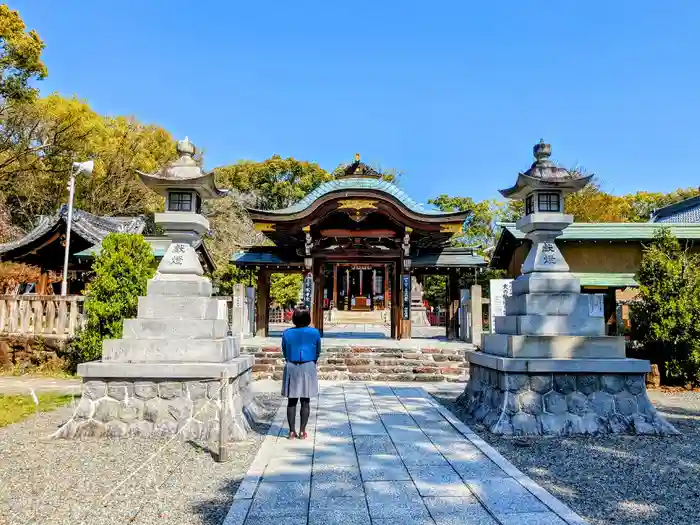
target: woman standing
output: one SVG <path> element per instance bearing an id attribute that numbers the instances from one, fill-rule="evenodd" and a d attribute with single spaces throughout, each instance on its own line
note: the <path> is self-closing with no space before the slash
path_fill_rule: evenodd
<path id="1" fill-rule="evenodd" d="M 321 336 L 317 329 L 309 326 L 311 321 L 309 310 L 305 308 L 295 308 L 292 318 L 294 327 L 284 331 L 282 338 L 282 352 L 286 361 L 282 381 L 282 396 L 288 398 L 287 416 L 290 432 L 288 438 L 293 440 L 298 436 L 295 429 L 296 409 L 299 399 L 301 399 L 299 439 L 307 438 L 306 428 L 310 414 L 310 398 L 318 395 L 318 382 L 316 365 L 321 352 Z"/>

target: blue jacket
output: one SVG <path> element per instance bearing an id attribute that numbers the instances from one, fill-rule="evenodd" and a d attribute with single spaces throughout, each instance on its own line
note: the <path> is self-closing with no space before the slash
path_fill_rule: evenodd
<path id="1" fill-rule="evenodd" d="M 295 363 L 313 361 L 317 361 L 321 352 L 321 339 L 320 332 L 315 328 L 309 326 L 298 328 L 296 327 L 285 330 L 282 337 L 282 352 L 286 360 Z"/>

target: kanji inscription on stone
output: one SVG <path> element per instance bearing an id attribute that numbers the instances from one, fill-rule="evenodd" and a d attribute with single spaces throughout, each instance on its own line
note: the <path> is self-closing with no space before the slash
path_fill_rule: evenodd
<path id="1" fill-rule="evenodd" d="M 177 243 L 179 244 L 174 244 L 173 248 L 173 252 L 176 253 L 184 253 L 186 250 L 186 246 L 185 244 L 181 244 Z"/>
<path id="2" fill-rule="evenodd" d="M 171 264 L 180 265 L 184 264 L 183 263 L 183 256 L 181 255 L 173 255 L 171 259 Z"/>
<path id="3" fill-rule="evenodd" d="M 543 257 L 543 264 L 556 264 L 556 258 L 554 255 L 544 254 Z"/>
<path id="4" fill-rule="evenodd" d="M 554 253 L 555 249 L 554 245 L 553 243 L 545 242 L 543 245 L 542 252 L 545 253 Z"/>

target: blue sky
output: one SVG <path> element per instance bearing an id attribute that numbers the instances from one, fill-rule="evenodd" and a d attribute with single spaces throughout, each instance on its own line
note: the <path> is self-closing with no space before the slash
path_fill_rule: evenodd
<path id="1" fill-rule="evenodd" d="M 360 153 L 365 161 L 404 172 L 401 184 L 419 202 L 442 193 L 483 199 L 497 196 L 497 189 L 510 186 L 532 160 L 531 146 L 542 137 L 552 144 L 554 159 L 568 165 L 579 164 L 600 177 L 606 190 L 618 194 L 640 190 L 661 191 L 700 185 L 697 163 L 700 81 L 700 2 L 672 0 L 561 1 L 517 0 L 499 2 L 359 0 L 351 2 L 178 1 L 44 2 L 24 0 L 8 2 L 44 40 L 49 77 L 39 85 L 43 93 L 77 94 L 101 113 L 134 115 L 142 121 L 162 125 L 178 138 L 187 135 L 205 151 L 207 169 L 241 159 L 263 160 L 273 154 L 315 161 L 328 170 Z"/>

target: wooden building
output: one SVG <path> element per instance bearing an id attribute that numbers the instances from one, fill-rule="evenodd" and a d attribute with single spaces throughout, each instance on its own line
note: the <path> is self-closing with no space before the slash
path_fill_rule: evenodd
<path id="1" fill-rule="evenodd" d="M 23 237 L 13 242 L 0 245 L 0 261 L 5 261 L 29 264 L 41 268 L 43 274 L 42 279 L 27 291 L 39 295 L 50 295 L 60 292 L 60 283 L 49 284 L 48 280 L 49 271 L 61 276 L 63 270 L 68 207 L 64 205 L 53 216 L 39 216 L 35 227 Z M 68 272 L 68 295 L 81 294 L 89 278 L 94 258 L 100 252 L 102 240 L 110 233 L 121 233 L 142 234 L 146 226 L 144 217 L 107 217 L 97 216 L 79 209 L 74 209 L 72 222 Z M 152 247 L 154 256 L 158 262 L 163 256 L 171 240 L 163 237 L 147 237 L 143 237 Z M 195 246 L 203 267 L 207 273 L 214 273 L 214 262 L 201 239 Z"/>
<path id="2" fill-rule="evenodd" d="M 0 245 L 0 261 L 8 261 L 29 264 L 41 268 L 44 273 L 53 272 L 60 275 L 63 270 L 67 224 L 68 208 L 65 204 L 53 215 L 39 217 L 35 227 L 23 237 L 13 242 Z M 101 242 L 107 234 L 117 232 L 141 234 L 147 225 L 143 217 L 102 217 L 74 208 L 72 221 L 69 264 L 68 268 L 69 294 L 78 294 L 84 289 L 86 273 L 91 270 L 91 260 L 78 258 L 74 255 Z M 47 279 L 42 279 L 35 287 L 34 294 L 47 295 L 60 290 L 60 283 L 55 291 L 49 290 Z"/>
<path id="3" fill-rule="evenodd" d="M 387 309 L 390 313 L 391 337 L 398 339 L 411 337 L 411 276 L 431 272 L 448 274 L 449 280 L 447 336 L 456 337 L 460 273 L 484 266 L 486 261 L 468 250 L 449 247 L 451 237 L 460 231 L 470 212 L 445 213 L 424 208 L 397 186 L 385 180 L 357 157 L 338 178 L 321 185 L 297 203 L 284 209 L 273 210 L 247 209 L 256 229 L 264 233 L 276 246 L 253 247 L 233 255 L 232 263 L 242 267 L 257 267 L 258 273 L 257 334 L 268 335 L 269 274 L 280 272 L 299 272 L 305 275 L 305 302 L 311 307 L 313 324 L 323 332 L 324 308 L 348 311 L 371 311 Z"/>
<path id="4" fill-rule="evenodd" d="M 573 274 L 580 278 L 582 293 L 602 293 L 606 294 L 605 307 L 609 334 L 618 331 L 619 326 L 627 323 L 629 316 L 624 313 L 628 309 L 622 308 L 622 318 L 618 319 L 618 304 L 633 299 L 638 285 L 634 278 L 642 259 L 644 245 L 650 242 L 659 228 L 666 227 L 683 243 L 687 243 L 695 250 L 700 250 L 700 223 L 683 223 L 671 222 L 663 224 L 654 222 L 640 223 L 581 223 L 573 222 L 556 241 Z M 531 244 L 513 223 L 501 223 L 502 230 L 490 263 L 491 268 L 506 270 L 507 277 L 515 278 L 521 274 L 520 270 Z"/>

